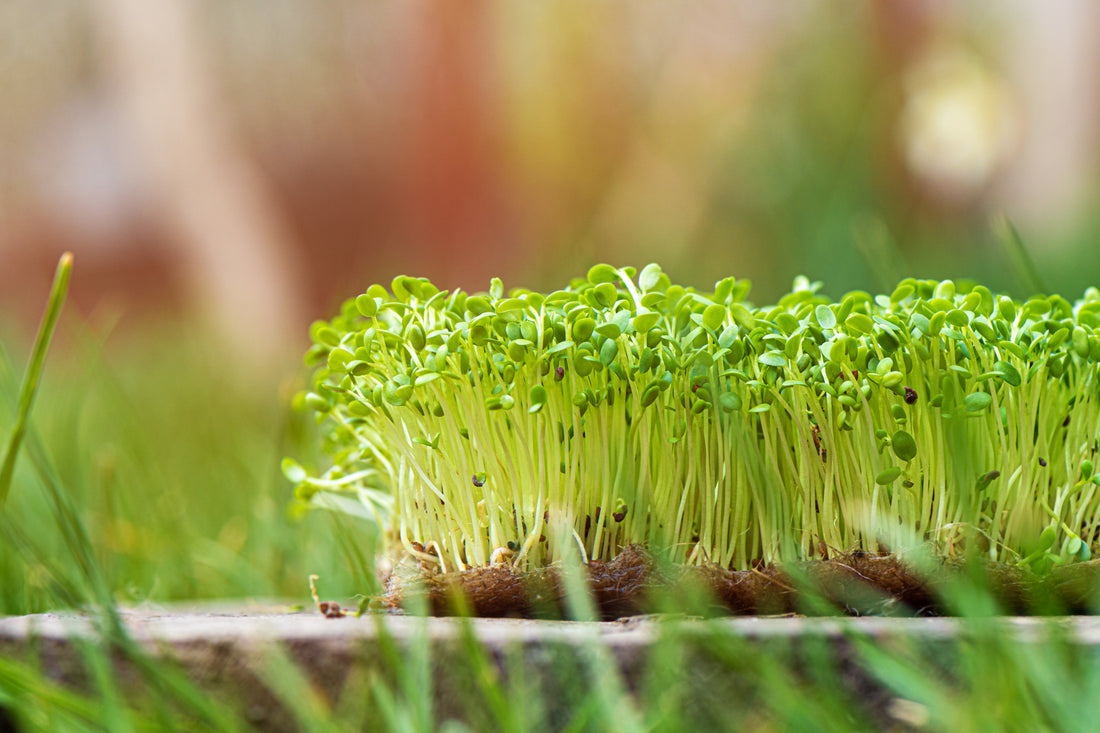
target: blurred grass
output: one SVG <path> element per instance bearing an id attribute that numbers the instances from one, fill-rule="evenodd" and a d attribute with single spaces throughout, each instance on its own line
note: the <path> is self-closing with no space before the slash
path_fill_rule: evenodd
<path id="1" fill-rule="evenodd" d="M 755 639 L 720 619 L 706 619 L 707 608 L 682 597 L 663 599 L 669 613 L 657 619 L 655 643 L 628 656 L 625 663 L 641 665 L 642 674 L 631 686 L 595 636 L 591 644 L 562 649 L 518 644 L 500 656 L 481 647 L 470 624 L 462 623 L 451 647 L 432 644 L 425 624 L 402 643 L 389 634 L 383 617 L 358 621 L 376 624 L 380 641 L 377 655 L 357 662 L 341 689 L 324 691 L 313 685 L 290 648 L 266 648 L 258 670 L 262 682 L 285 706 L 292 722 L 301 730 L 685 731 L 690 730 L 800 731 L 1049 731 L 1097 729 L 1091 702 L 1100 694 L 1100 653 L 1073 637 L 1072 627 L 1058 619 L 1037 620 L 1021 634 L 996 617 L 976 615 L 961 619 L 957 637 L 915 632 L 912 624 L 871 631 L 848 619 L 837 619 L 840 637 L 812 634 Z M 248 713 L 222 689 L 213 700 L 173 672 L 174 668 L 123 644 L 121 651 L 140 660 L 138 678 L 121 676 L 107 661 L 113 646 L 86 641 L 77 645 L 91 685 L 85 694 L 59 686 L 33 665 L 0 658 L 0 730 L 6 714 L 29 730 L 249 730 Z M 982 591 L 959 587 L 957 606 L 987 606 L 973 597 Z"/>
<path id="2" fill-rule="evenodd" d="M 227 361 L 203 335 L 182 323 L 163 322 L 145 332 L 114 339 L 83 324 L 63 326 L 60 347 L 51 358 L 31 420 L 31 428 L 52 459 L 61 489 L 69 498 L 90 539 L 95 558 L 116 600 L 127 603 L 251 597 L 278 597 L 308 600 L 307 575 L 318 573 L 324 593 L 347 596 L 376 588 L 370 565 L 344 557 L 350 546 L 340 535 L 369 529 L 349 527 L 349 520 L 316 513 L 296 520 L 286 514 L 291 488 L 278 471 L 282 455 L 311 455 L 312 447 L 305 419 L 286 408 L 295 384 L 257 377 Z M 73 559 L 30 458 L 24 454 L 19 461 L 8 503 L 3 510 L 8 537 L 0 537 L 0 613 L 30 613 L 65 605 L 51 564 L 72 567 Z M 27 350 L 7 345 L 11 340 L 0 342 L 0 435 L 12 430 L 14 401 Z M 25 540 L 19 552 L 10 542 L 14 531 Z"/>

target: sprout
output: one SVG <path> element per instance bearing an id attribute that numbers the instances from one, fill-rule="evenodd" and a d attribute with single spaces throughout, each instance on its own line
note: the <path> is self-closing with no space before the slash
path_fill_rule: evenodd
<path id="1" fill-rule="evenodd" d="M 297 402 L 316 413 L 333 466 L 317 479 L 292 461 L 284 466 L 300 500 L 356 512 L 383 525 L 392 548 L 441 567 L 462 569 L 506 561 L 523 568 L 544 566 L 565 546 L 579 547 L 586 559 L 610 559 L 628 544 L 639 543 L 675 561 L 748 569 L 757 558 L 768 562 L 811 558 L 818 544 L 849 549 L 906 548 L 927 538 L 949 549 L 966 536 L 987 537 L 990 558 L 1035 567 L 1089 557 L 1100 529 L 1100 476 L 1093 473 L 1100 422 L 1100 300 L 1094 293 L 1074 304 L 1056 295 L 1015 301 L 979 285 L 906 279 L 887 297 L 854 291 L 833 302 L 803 278 L 773 307 L 748 303 L 749 281 L 725 278 L 707 292 L 673 284 L 656 264 L 640 270 L 597 265 L 565 289 L 543 294 L 492 283 L 487 294 L 440 290 L 424 278 L 398 277 L 388 290 L 377 284 L 346 304 L 332 321 L 314 324 L 307 364 L 315 368 L 311 387 Z"/>

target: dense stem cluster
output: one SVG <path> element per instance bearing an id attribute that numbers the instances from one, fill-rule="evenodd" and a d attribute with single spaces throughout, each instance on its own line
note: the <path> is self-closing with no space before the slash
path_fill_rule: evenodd
<path id="1" fill-rule="evenodd" d="M 1074 305 L 1058 295 L 1017 301 L 981 286 L 907 279 L 888 296 L 854 292 L 833 303 L 802 277 L 774 307 L 747 304 L 748 281 L 725 278 L 709 293 L 673 285 L 655 264 L 636 270 L 599 265 L 565 289 L 546 294 L 517 289 L 506 295 L 496 279 L 485 294 L 440 291 L 427 280 L 401 276 L 348 302 L 333 321 L 315 323 L 306 363 L 317 366 L 311 391 L 300 398 L 325 426 L 333 467 L 316 479 L 289 460 L 284 466 L 304 500 L 344 503 L 383 524 L 392 542 L 419 559 L 450 571 L 505 561 L 524 568 L 545 565 L 567 542 L 587 559 L 608 559 L 635 542 L 678 562 L 744 569 L 756 562 L 804 559 L 830 550 L 905 548 L 929 540 L 946 552 L 968 541 L 995 559 L 1041 568 L 1090 556 L 1100 521 L 1100 474 L 1093 473 L 1100 417 L 1100 292 L 1092 289 Z"/>

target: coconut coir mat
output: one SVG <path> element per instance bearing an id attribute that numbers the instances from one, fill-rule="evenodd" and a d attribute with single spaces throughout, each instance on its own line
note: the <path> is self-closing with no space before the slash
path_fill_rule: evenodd
<path id="1" fill-rule="evenodd" d="M 895 555 L 853 551 L 826 559 L 736 571 L 713 566 L 662 566 L 642 548 L 630 545 L 611 561 L 592 561 L 584 566 L 587 584 L 602 618 L 609 620 L 658 610 L 654 599 L 692 586 L 705 592 L 721 610 L 736 615 L 839 612 L 854 614 L 897 614 L 942 615 L 949 611 L 944 590 L 954 584 L 983 584 L 1006 614 L 1095 612 L 1099 598 L 1100 560 L 1063 566 L 1042 577 L 1008 564 L 985 563 L 976 568 L 973 563 L 944 559 L 933 575 L 922 576 Z M 550 567 L 523 573 L 506 564 L 445 573 L 422 567 L 390 574 L 382 602 L 388 609 L 399 610 L 424 604 L 433 616 L 468 614 L 480 617 L 562 617 L 565 612 L 565 586 L 559 567 Z"/>

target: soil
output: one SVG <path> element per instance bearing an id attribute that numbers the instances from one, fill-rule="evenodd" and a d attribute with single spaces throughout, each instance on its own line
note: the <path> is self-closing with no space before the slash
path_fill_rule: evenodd
<path id="1" fill-rule="evenodd" d="M 934 575 L 921 575 L 897 555 L 852 551 L 827 559 L 735 571 L 715 566 L 663 566 L 641 547 L 629 546 L 611 561 L 593 561 L 584 566 L 587 582 L 600 615 L 606 620 L 659 611 L 658 599 L 701 591 L 710 601 L 711 610 L 737 615 L 806 614 L 951 615 L 950 589 L 959 585 L 986 586 L 1003 612 L 1015 615 L 1096 612 L 1100 598 L 1100 560 L 1063 566 L 1042 577 L 1011 565 L 943 559 Z M 564 618 L 566 591 L 560 568 L 552 567 L 521 573 L 505 563 L 444 574 L 425 567 L 391 575 L 381 604 L 394 611 L 425 603 L 430 614 L 438 616 L 465 615 L 484 617 Z"/>

